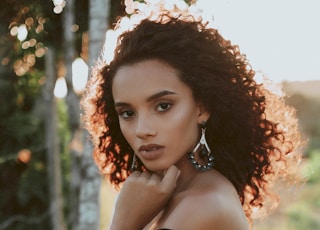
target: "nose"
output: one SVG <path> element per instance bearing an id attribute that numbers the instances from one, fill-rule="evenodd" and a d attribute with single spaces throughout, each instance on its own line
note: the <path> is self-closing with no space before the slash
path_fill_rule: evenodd
<path id="1" fill-rule="evenodd" d="M 154 136 L 156 135 L 156 131 L 154 123 L 150 117 L 146 116 L 139 116 L 139 117 L 136 128 L 136 136 L 141 139 L 145 139 L 149 137 Z"/>

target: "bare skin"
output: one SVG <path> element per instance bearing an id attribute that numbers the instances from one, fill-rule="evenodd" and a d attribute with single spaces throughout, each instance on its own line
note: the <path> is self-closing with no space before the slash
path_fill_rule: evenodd
<path id="1" fill-rule="evenodd" d="M 176 230 L 181 229 L 187 229 L 241 230 L 245 230 L 249 229 L 247 221 L 235 190 L 228 180 L 217 171 L 213 170 L 203 173 L 199 173 L 190 168 L 193 175 L 181 174 L 177 167 L 171 166 L 166 173 L 162 180 L 158 174 L 145 174 L 136 173 L 129 177 L 121 190 L 115 210 L 116 210 L 110 230 L 138 229 L 159 229 L 163 228 Z"/>
<path id="2" fill-rule="evenodd" d="M 154 173 L 153 174 L 146 172 L 142 173 L 138 172 L 133 173 L 126 181 L 121 191 L 116 204 L 114 217 L 110 229 L 114 230 L 135 229 L 143 229 L 163 208 L 170 198 L 175 188 L 177 179 L 178 179 L 180 172 L 176 167 L 173 166 L 168 169 L 163 178 L 161 178 L 158 174 Z"/>
<path id="3" fill-rule="evenodd" d="M 179 189 L 179 181 L 176 190 L 172 195 L 170 202 L 166 206 L 158 222 L 155 229 L 161 228 L 174 229 L 191 229 L 239 230 L 248 230 L 248 224 L 237 194 L 234 188 L 227 179 L 215 170 L 212 170 L 204 173 L 195 173 L 191 179 L 186 177 L 184 187 Z M 183 175 L 180 179 L 183 181 Z"/>
<path id="4" fill-rule="evenodd" d="M 206 172 L 198 172 L 187 159 L 186 153 L 192 150 L 199 139 L 199 124 L 208 119 L 210 115 L 204 110 L 202 106 L 193 99 L 192 93 L 188 86 L 181 82 L 174 68 L 155 60 L 148 60 L 120 68 L 114 79 L 113 86 L 113 93 L 116 109 L 119 115 L 120 127 L 123 134 L 137 155 L 148 169 L 155 173 L 143 172 L 136 172 L 128 177 L 122 188 L 116 204 L 115 211 L 110 230 L 124 230 L 159 229 L 164 228 L 178 230 L 198 229 L 231 230 L 248 230 L 248 224 L 237 194 L 233 186 L 227 179 L 214 169 Z"/>

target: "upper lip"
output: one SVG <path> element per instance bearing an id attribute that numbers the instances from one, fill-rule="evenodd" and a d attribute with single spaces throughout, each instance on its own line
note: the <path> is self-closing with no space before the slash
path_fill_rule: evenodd
<path id="1" fill-rule="evenodd" d="M 145 145 L 141 145 L 138 150 L 139 151 L 153 151 L 163 147 L 163 146 L 156 144 L 149 144 Z"/>

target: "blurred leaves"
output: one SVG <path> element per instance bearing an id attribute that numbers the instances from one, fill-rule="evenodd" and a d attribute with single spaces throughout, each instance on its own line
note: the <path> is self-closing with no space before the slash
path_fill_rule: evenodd
<path id="1" fill-rule="evenodd" d="M 313 185 L 318 184 L 320 183 L 320 149 L 312 149 L 309 154 L 308 161 L 307 165 L 304 170 L 304 175 L 307 179 L 308 184 L 312 184 Z M 320 200 L 318 202 L 320 205 Z M 319 208 L 320 210 L 320 206 L 319 204 Z M 317 194 L 320 194 L 320 190 L 319 193 Z M 319 185 L 318 186 L 320 187 Z"/>

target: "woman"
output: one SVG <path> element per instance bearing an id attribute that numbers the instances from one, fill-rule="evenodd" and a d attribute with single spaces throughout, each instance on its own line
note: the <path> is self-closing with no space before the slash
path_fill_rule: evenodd
<path id="1" fill-rule="evenodd" d="M 268 189 L 274 178 L 288 173 L 290 166 L 298 161 L 299 157 L 294 151 L 300 144 L 297 123 L 290 108 L 285 105 L 282 100 L 254 80 L 255 73 L 239 50 L 206 23 L 185 12 L 178 14 L 163 10 L 157 15 L 151 15 L 120 35 L 113 60 L 109 63 L 102 62 L 97 66 L 88 86 L 84 101 L 86 123 L 94 144 L 94 157 L 102 172 L 109 176 L 111 183 L 121 188 L 110 229 L 235 229 L 240 230 L 249 228 L 253 211 L 267 206 L 268 197 L 272 198 Z"/>

